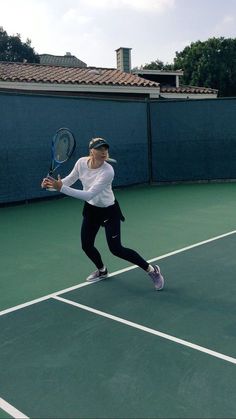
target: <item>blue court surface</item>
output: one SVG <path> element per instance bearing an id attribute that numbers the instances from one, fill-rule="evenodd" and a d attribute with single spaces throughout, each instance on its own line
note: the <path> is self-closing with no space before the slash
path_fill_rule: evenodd
<path id="1" fill-rule="evenodd" d="M 1 390 L 0 408 L 12 417 L 47 418 L 236 418 L 236 326 L 235 283 L 236 261 L 235 255 L 236 241 L 236 230 L 221 236 L 160 256 L 153 261 L 159 264 L 166 279 L 164 291 L 156 292 L 152 283 L 141 269 L 133 266 L 111 274 L 109 278 L 95 284 L 82 283 L 76 286 L 0 312 L 1 346 L 0 350 L 1 362 L 0 384 Z"/>

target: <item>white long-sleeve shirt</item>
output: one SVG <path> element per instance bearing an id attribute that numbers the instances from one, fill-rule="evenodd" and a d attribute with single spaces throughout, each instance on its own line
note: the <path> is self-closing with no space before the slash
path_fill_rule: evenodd
<path id="1" fill-rule="evenodd" d="M 109 163 L 105 162 L 99 168 L 95 169 L 90 169 L 88 166 L 88 157 L 81 157 L 76 163 L 73 169 L 70 174 L 66 177 L 62 179 L 63 186 L 60 191 L 65 194 L 72 197 L 86 201 L 90 204 L 99 207 L 106 207 L 114 204 L 115 198 L 112 189 L 112 183 L 114 176 L 114 172 L 113 168 Z M 78 180 L 80 180 L 83 186 L 83 190 L 80 190 L 69 187 L 74 184 Z"/>

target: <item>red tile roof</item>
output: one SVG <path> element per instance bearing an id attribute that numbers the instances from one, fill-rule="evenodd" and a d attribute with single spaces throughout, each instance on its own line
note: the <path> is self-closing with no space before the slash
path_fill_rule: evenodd
<path id="1" fill-rule="evenodd" d="M 185 93 L 194 94 L 217 94 L 219 90 L 204 87 L 186 86 L 175 87 L 161 86 L 160 88 L 160 92 L 163 93 L 182 93 L 187 94 Z"/>
<path id="2" fill-rule="evenodd" d="M 35 64 L 29 63 L 23 63 L 3 62 L 0 62 L 0 81 L 13 82 L 27 82 L 59 84 L 71 84 L 78 85 L 82 84 L 93 85 L 103 85 L 137 87 L 154 87 L 158 88 L 160 84 L 155 82 L 144 79 L 131 73 L 122 72 L 116 69 L 112 69 L 88 67 L 84 68 L 68 67 Z"/>

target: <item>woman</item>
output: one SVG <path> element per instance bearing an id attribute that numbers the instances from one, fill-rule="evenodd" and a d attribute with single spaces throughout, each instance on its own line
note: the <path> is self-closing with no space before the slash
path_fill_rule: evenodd
<path id="1" fill-rule="evenodd" d="M 148 273 L 154 284 L 156 290 L 162 290 L 164 286 L 164 279 L 161 273 L 158 265 L 152 266 L 135 251 L 124 247 L 121 243 L 121 223 L 124 219 L 118 203 L 115 198 L 112 189 L 112 183 L 114 176 L 114 171 L 112 166 L 107 162 L 108 156 L 109 144 L 102 138 L 93 138 L 89 144 L 89 156 L 80 158 L 76 163 L 71 173 L 66 177 L 61 180 L 59 175 L 57 180 L 50 178 L 45 178 L 42 183 L 42 188 L 53 188 L 69 196 L 85 201 L 83 212 L 83 221 L 81 231 L 81 236 L 82 248 L 87 255 L 95 265 L 97 270 L 91 273 L 86 280 L 90 282 L 97 282 L 107 277 L 108 273 L 107 269 L 103 262 L 100 254 L 94 245 L 96 236 L 101 226 L 105 228 L 106 237 L 109 248 L 113 254 L 138 266 Z M 78 179 L 82 182 L 83 190 L 74 189 L 69 186 L 75 183 Z"/>

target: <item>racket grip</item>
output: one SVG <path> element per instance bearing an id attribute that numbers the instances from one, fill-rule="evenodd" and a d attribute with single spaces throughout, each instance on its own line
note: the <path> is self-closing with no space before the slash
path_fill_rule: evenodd
<path id="1" fill-rule="evenodd" d="M 55 180 L 56 179 L 52 177 L 50 173 L 47 175 L 47 178 L 51 180 Z"/>
<path id="2" fill-rule="evenodd" d="M 55 191 L 56 193 L 57 189 L 53 188 L 46 188 L 47 191 L 54 192 Z M 55 180 L 55 178 L 54 178 L 49 174 L 51 173 L 48 173 L 47 178 L 51 180 Z"/>

